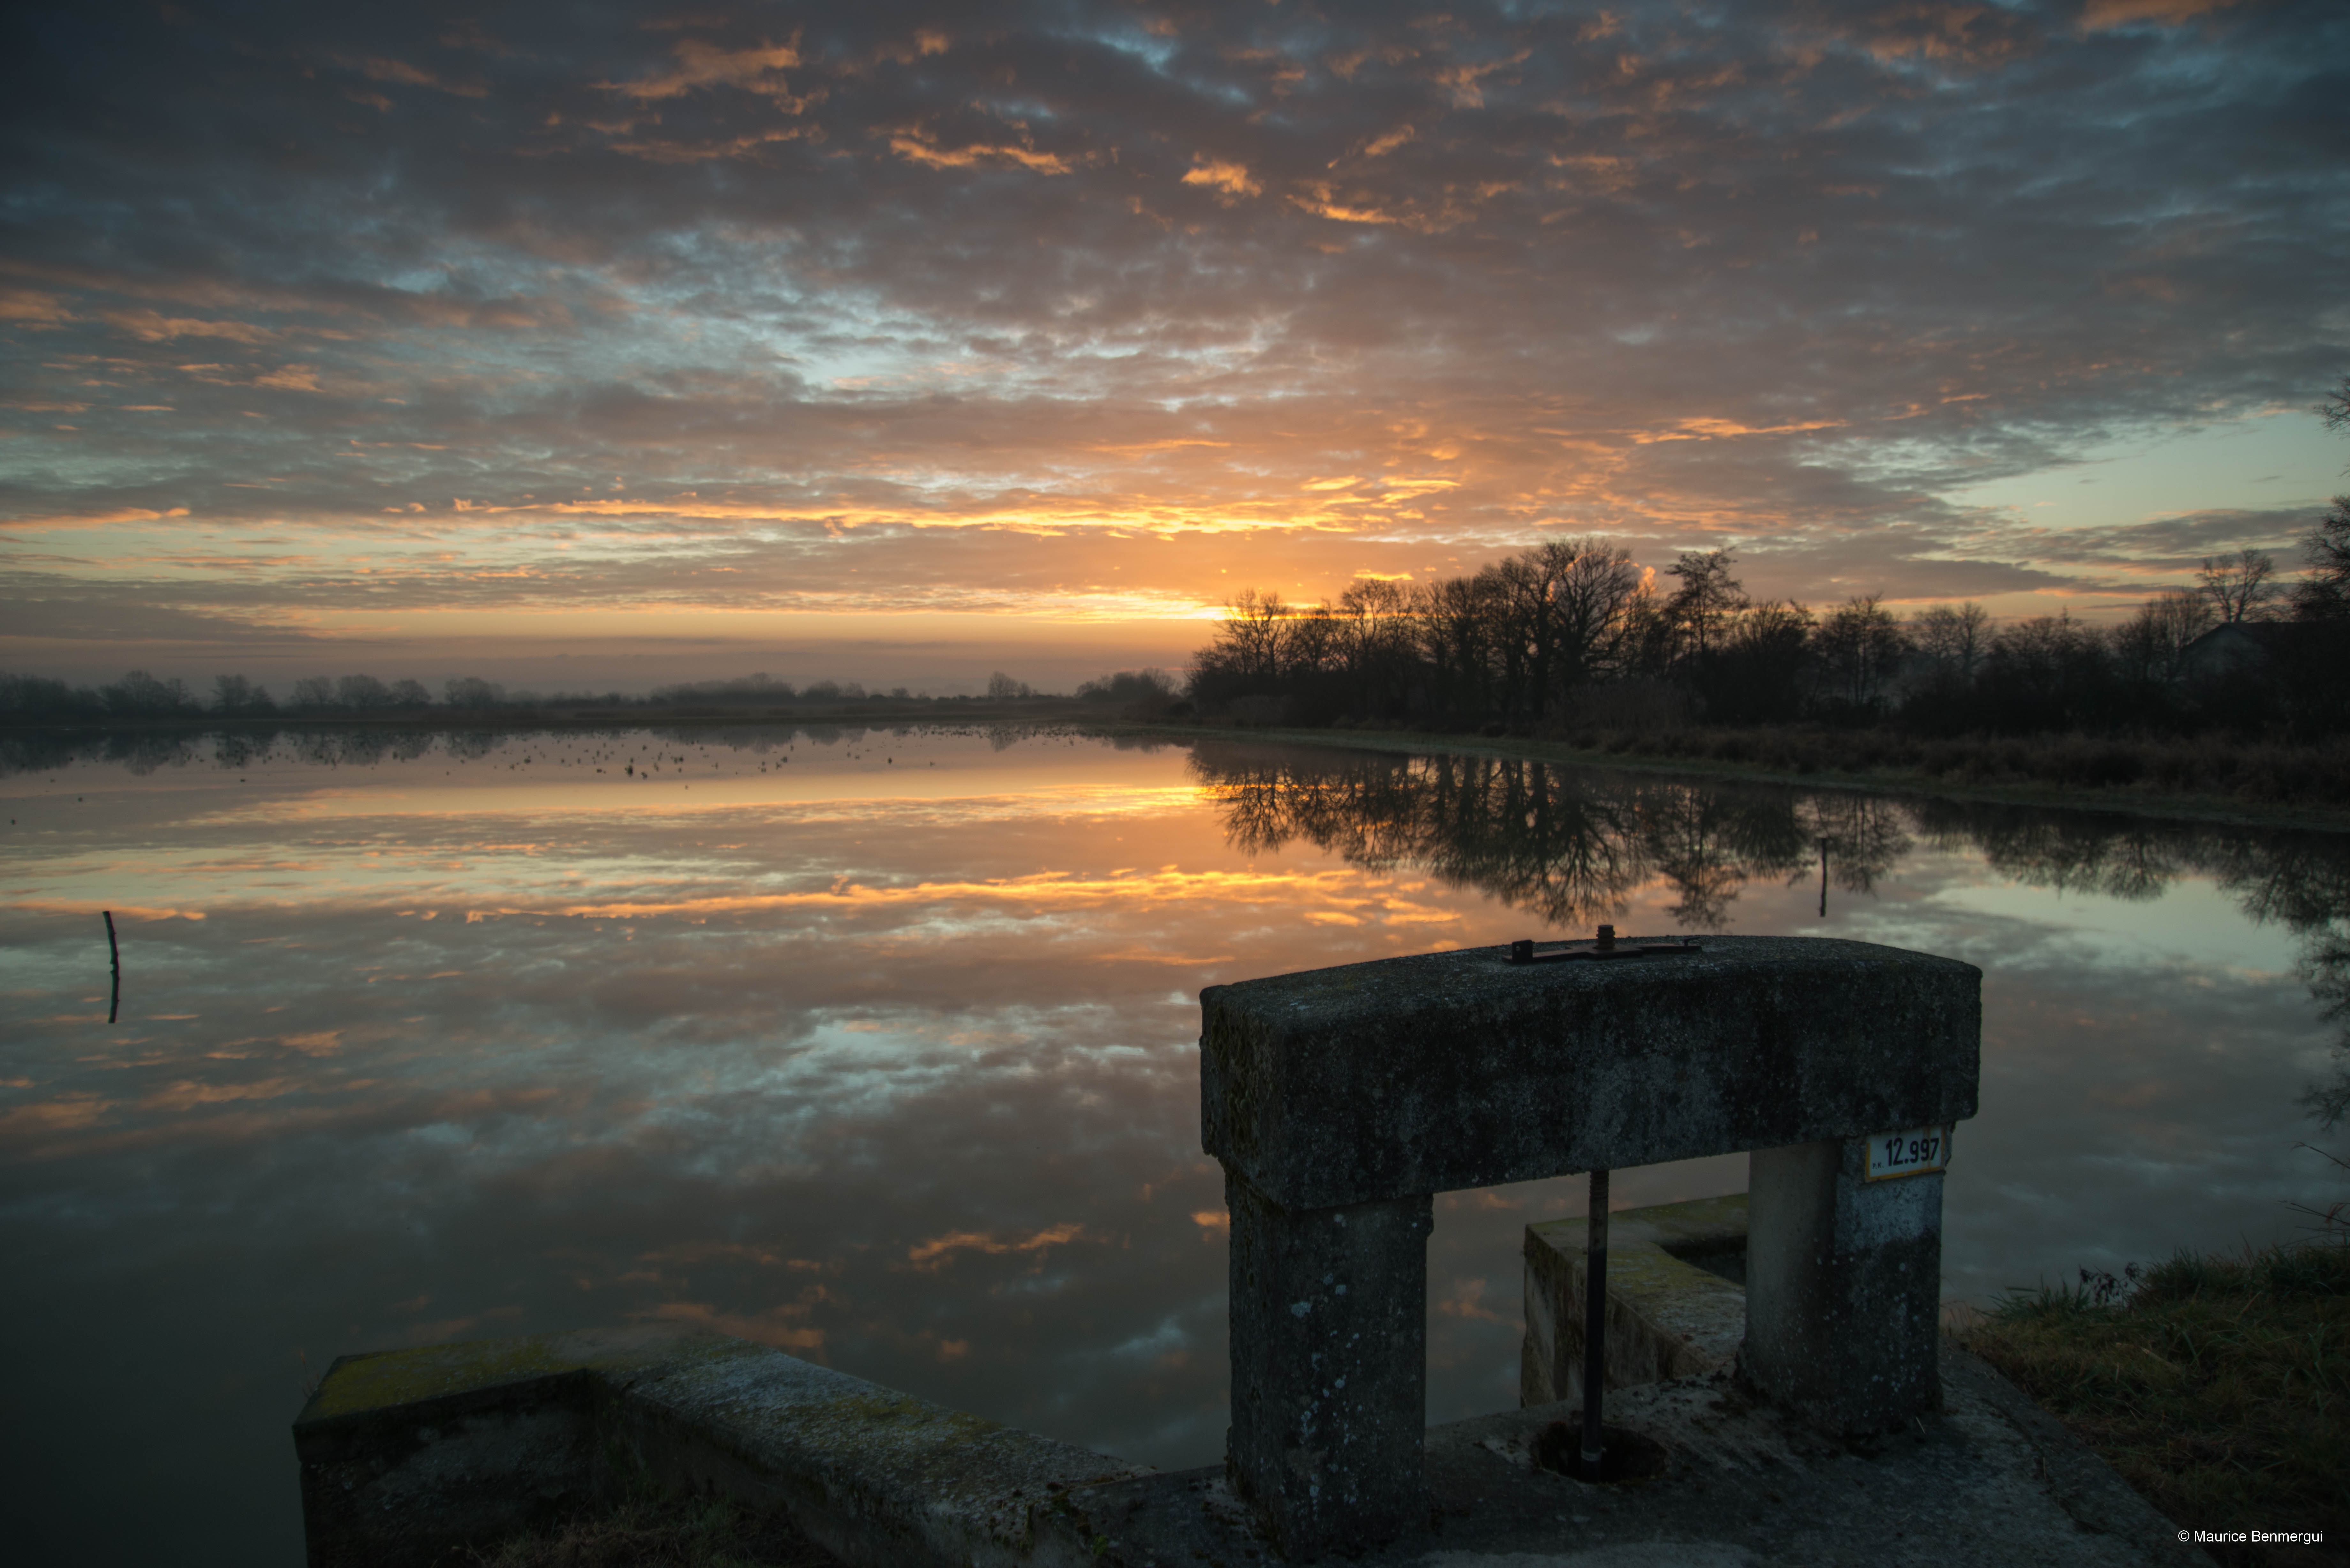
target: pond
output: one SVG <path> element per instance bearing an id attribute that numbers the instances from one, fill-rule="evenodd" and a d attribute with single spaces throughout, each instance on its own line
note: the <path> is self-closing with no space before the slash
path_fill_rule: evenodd
<path id="1" fill-rule="evenodd" d="M 1617 925 L 1627 936 L 1731 931 L 1849 936 L 1958 957 L 1985 971 L 1982 1115 L 1960 1128 L 1947 1192 L 1945 1296 L 1987 1303 L 2006 1287 L 2294 1234 L 2346 1186 L 2313 1105 L 2344 1091 L 2341 1009 L 2350 992 L 2350 845 L 2344 838 L 1508 763 L 1210 741 L 1136 744 L 1047 731 L 775 729 L 12 739 L 0 745 L 0 1327 L 12 1349 L 0 1526 L 36 1561 L 296 1563 L 301 1528 L 288 1425 L 312 1379 L 339 1353 L 647 1318 L 706 1324 L 962 1408 L 1167 1468 L 1215 1462 L 1226 1417 L 1222 1177 L 1199 1148 L 1196 1044 L 1201 986 L 1303 968 Z M 1515 1404 L 1522 1226 L 1581 1209 L 1579 1179 L 1443 1197 L 1429 1253 L 1432 1421 Z M 1617 1173 L 1625 1206 L 1743 1189 L 1743 1157 Z M 105 909 L 120 934 L 120 1017 L 111 1025 Z"/>

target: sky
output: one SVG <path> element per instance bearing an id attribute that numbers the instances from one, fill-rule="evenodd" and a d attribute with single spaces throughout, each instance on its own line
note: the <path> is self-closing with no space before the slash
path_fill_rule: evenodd
<path id="1" fill-rule="evenodd" d="M 998 668 L 1047 689 L 1143 662 L 1178 667 L 1242 587 L 1318 602 L 1364 576 L 1418 581 L 1466 572 L 1548 536 L 1607 536 L 1657 568 L 1683 550 L 1732 548 L 1751 594 L 2116 618 L 2216 552 L 2268 547 L 2286 567 L 2350 460 L 2314 411 L 2350 363 L 2350 11 L 2335 0 L 1546 5 L 1058 4 L 322 5 L 256 3 L 12 8 L 0 44 L 0 670 L 99 680 L 121 673 L 452 675 L 597 690 L 752 671 L 969 691 Z"/>

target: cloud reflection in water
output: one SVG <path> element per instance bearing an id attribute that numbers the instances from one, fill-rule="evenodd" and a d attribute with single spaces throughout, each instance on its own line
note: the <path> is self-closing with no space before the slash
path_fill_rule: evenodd
<path id="1" fill-rule="evenodd" d="M 1950 1190 L 1949 1291 L 1979 1298 L 2035 1274 L 2283 1231 L 2282 1200 L 2317 1190 L 2293 1095 L 2328 1068 L 2328 1033 L 2296 969 L 2340 940 L 2345 858 L 2333 841 L 1539 767 L 1232 744 L 1126 748 L 1055 734 L 770 732 L 374 738 L 11 756 L 0 964 L 11 1044 L 0 1073 L 0 1226 L 19 1270 L 2 1301 L 17 1343 L 48 1345 L 25 1384 L 47 1438 L 5 1438 L 41 1503 L 26 1538 L 69 1529 L 127 1559 L 160 1539 L 223 1541 L 222 1561 L 291 1560 L 298 1532 L 285 1434 L 304 1355 L 638 1317 L 707 1322 L 962 1407 L 1165 1465 L 1211 1460 L 1224 1425 L 1222 1191 L 1197 1141 L 1198 988 L 1247 976 L 1556 929 L 1829 931 L 1951 953 L 1987 969 L 1984 1115 L 1963 1133 Z M 1518 1228 L 1576 1204 L 1572 1181 L 1445 1198 L 1430 1254 L 1432 1417 L 1508 1405 L 1516 1371 Z M 1742 1186 L 1737 1159 L 1626 1173 L 1627 1203 Z M 125 1023 L 104 1025 L 102 909 L 125 909 Z M 137 1482 L 123 1507 L 94 1502 L 99 1454 Z M 1819 839 L 1829 839 L 1830 916 L 1816 916 Z M 143 1413 L 131 1453 L 104 1411 Z"/>

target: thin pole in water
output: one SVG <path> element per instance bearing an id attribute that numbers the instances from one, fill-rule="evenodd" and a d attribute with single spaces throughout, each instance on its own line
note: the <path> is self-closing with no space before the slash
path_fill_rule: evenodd
<path id="1" fill-rule="evenodd" d="M 112 971 L 112 994 L 109 1021 L 109 1024 L 116 1023 L 119 1015 L 120 983 L 120 961 L 114 923 L 109 910 L 102 912 L 109 940 Z"/>
<path id="2" fill-rule="evenodd" d="M 1609 1171 L 1594 1168 L 1589 1174 L 1586 1262 L 1585 1286 L 1586 1305 L 1581 1467 L 1586 1479 L 1596 1480 L 1602 1453 L 1602 1397 L 1604 1384 Z"/>

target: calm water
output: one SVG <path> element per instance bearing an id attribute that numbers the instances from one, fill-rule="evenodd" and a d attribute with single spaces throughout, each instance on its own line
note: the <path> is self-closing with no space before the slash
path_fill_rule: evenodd
<path id="1" fill-rule="evenodd" d="M 1059 734 L 777 732 L 228 743 L 12 746 L 0 784 L 0 1328 L 9 1347 L 0 1534 L 36 1561 L 298 1563 L 300 1525 L 288 1425 L 309 1376 L 344 1352 L 651 1317 L 711 1324 L 966 1409 L 1167 1467 L 1212 1462 L 1225 1419 L 1221 1177 L 1197 1147 L 1197 993 L 1203 985 L 1305 967 L 1562 931 L 1836 933 L 1961 957 L 1986 971 L 1982 1115 L 1960 1129 L 1947 1191 L 1946 1294 L 1983 1302 L 2009 1284 L 2293 1232 L 2302 1203 L 2340 1195 L 2300 1096 L 2343 1071 L 2326 1004 L 2350 986 L 2350 846 L 2339 840 L 1504 764 L 1250 746 L 1121 746 Z M 1576 1180 L 1440 1199 L 1430 1253 L 1431 1419 L 1514 1404 L 1520 1228 L 1579 1208 Z M 1627 1205 L 1742 1189 L 1737 1158 L 1618 1174 Z M 122 931 L 123 1019 L 109 1026 L 104 908 Z"/>

